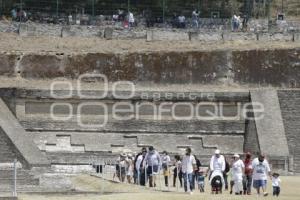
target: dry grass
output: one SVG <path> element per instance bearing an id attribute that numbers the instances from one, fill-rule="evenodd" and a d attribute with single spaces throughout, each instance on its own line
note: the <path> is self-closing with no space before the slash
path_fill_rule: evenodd
<path id="1" fill-rule="evenodd" d="M 163 192 L 155 191 L 148 189 L 140 188 L 132 185 L 124 184 L 119 184 L 108 182 L 104 182 L 104 187 L 103 192 L 111 193 L 113 194 L 100 195 L 102 194 L 91 194 L 69 195 L 56 194 L 50 195 L 21 195 L 18 199 L 25 200 L 45 200 L 43 199 L 52 200 L 94 200 L 98 199 L 107 200 L 156 200 L 160 199 L 167 200 L 187 200 L 206 199 L 227 200 L 231 199 L 236 200 L 242 199 L 253 200 L 259 198 L 254 194 L 250 196 L 237 196 L 231 195 L 226 191 L 221 195 L 211 195 L 209 192 L 208 187 L 206 187 L 206 192 L 201 194 L 196 190 L 193 195 L 183 193 L 182 189 L 178 192 Z M 290 177 L 281 177 L 282 181 L 282 192 L 279 199 L 284 200 L 300 200 L 300 192 L 298 188 L 300 187 L 300 181 L 299 177 L 293 176 L 295 177 L 288 176 Z M 81 176 L 74 179 L 74 183 L 78 189 L 84 190 L 92 192 L 101 192 L 103 182 L 99 179 L 92 177 L 85 176 Z M 263 199 L 275 199 L 271 195 L 267 197 L 260 197 Z M 271 193 L 271 187 L 269 184 L 269 193 Z"/>
<path id="2" fill-rule="evenodd" d="M 178 51 L 182 52 L 187 51 L 202 51 L 225 50 L 237 50 L 260 49 L 290 48 L 295 48 L 300 47 L 300 44 L 293 42 L 280 42 L 272 41 L 268 42 L 254 41 L 248 41 L 216 42 L 209 43 L 198 41 L 158 41 L 148 42 L 144 39 L 128 40 L 107 40 L 99 38 L 89 38 L 75 37 L 65 38 L 45 37 L 47 36 L 39 37 L 21 37 L 15 34 L 9 33 L 0 33 L 0 51 L 14 53 L 12 52 L 39 53 L 49 53 L 62 52 L 66 54 L 72 54 L 93 53 L 97 52 L 104 53 L 126 53 L 147 52 L 170 51 Z"/>

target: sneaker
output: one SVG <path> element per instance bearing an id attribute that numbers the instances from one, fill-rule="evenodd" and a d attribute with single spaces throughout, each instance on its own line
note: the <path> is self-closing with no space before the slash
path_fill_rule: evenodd
<path id="1" fill-rule="evenodd" d="M 193 192 L 191 190 L 190 195 L 193 195 Z"/>
<path id="2" fill-rule="evenodd" d="M 268 196 L 268 193 L 266 192 L 262 195 L 264 196 Z"/>

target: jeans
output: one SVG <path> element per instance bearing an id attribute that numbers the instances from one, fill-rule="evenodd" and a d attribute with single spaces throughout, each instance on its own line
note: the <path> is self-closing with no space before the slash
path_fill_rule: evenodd
<path id="1" fill-rule="evenodd" d="M 192 191 L 193 191 L 194 187 L 194 177 L 193 173 L 190 173 L 186 174 L 188 173 L 183 173 L 184 185 L 184 189 L 186 193 L 188 190 L 188 184 L 189 186 L 189 190 Z"/>
<path id="2" fill-rule="evenodd" d="M 273 196 L 279 196 L 280 192 L 280 187 L 278 186 L 273 186 Z"/>
<path id="3" fill-rule="evenodd" d="M 246 191 L 248 195 L 249 194 L 251 193 L 252 181 L 252 175 L 246 175 L 243 179 L 243 189 L 245 193 Z"/>

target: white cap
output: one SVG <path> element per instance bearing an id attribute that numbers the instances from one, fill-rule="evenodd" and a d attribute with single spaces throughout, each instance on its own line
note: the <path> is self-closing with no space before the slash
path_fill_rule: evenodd
<path id="1" fill-rule="evenodd" d="M 241 157 L 237 154 L 233 154 L 235 155 L 233 157 L 239 158 Z"/>
<path id="2" fill-rule="evenodd" d="M 220 150 L 218 148 L 215 152 L 215 154 L 220 154 Z"/>

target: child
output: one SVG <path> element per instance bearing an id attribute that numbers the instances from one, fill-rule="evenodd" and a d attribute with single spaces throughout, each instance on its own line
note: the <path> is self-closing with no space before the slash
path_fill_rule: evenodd
<path id="1" fill-rule="evenodd" d="M 272 178 L 273 194 L 273 196 L 277 196 L 278 197 L 280 193 L 280 185 L 281 179 L 280 181 L 279 174 L 277 173 L 273 173 Z"/>
<path id="2" fill-rule="evenodd" d="M 205 181 L 204 183 L 205 179 L 204 172 L 201 170 L 199 170 L 198 179 L 197 178 L 198 186 L 198 187 L 201 193 L 205 192 L 204 191 Z"/>

